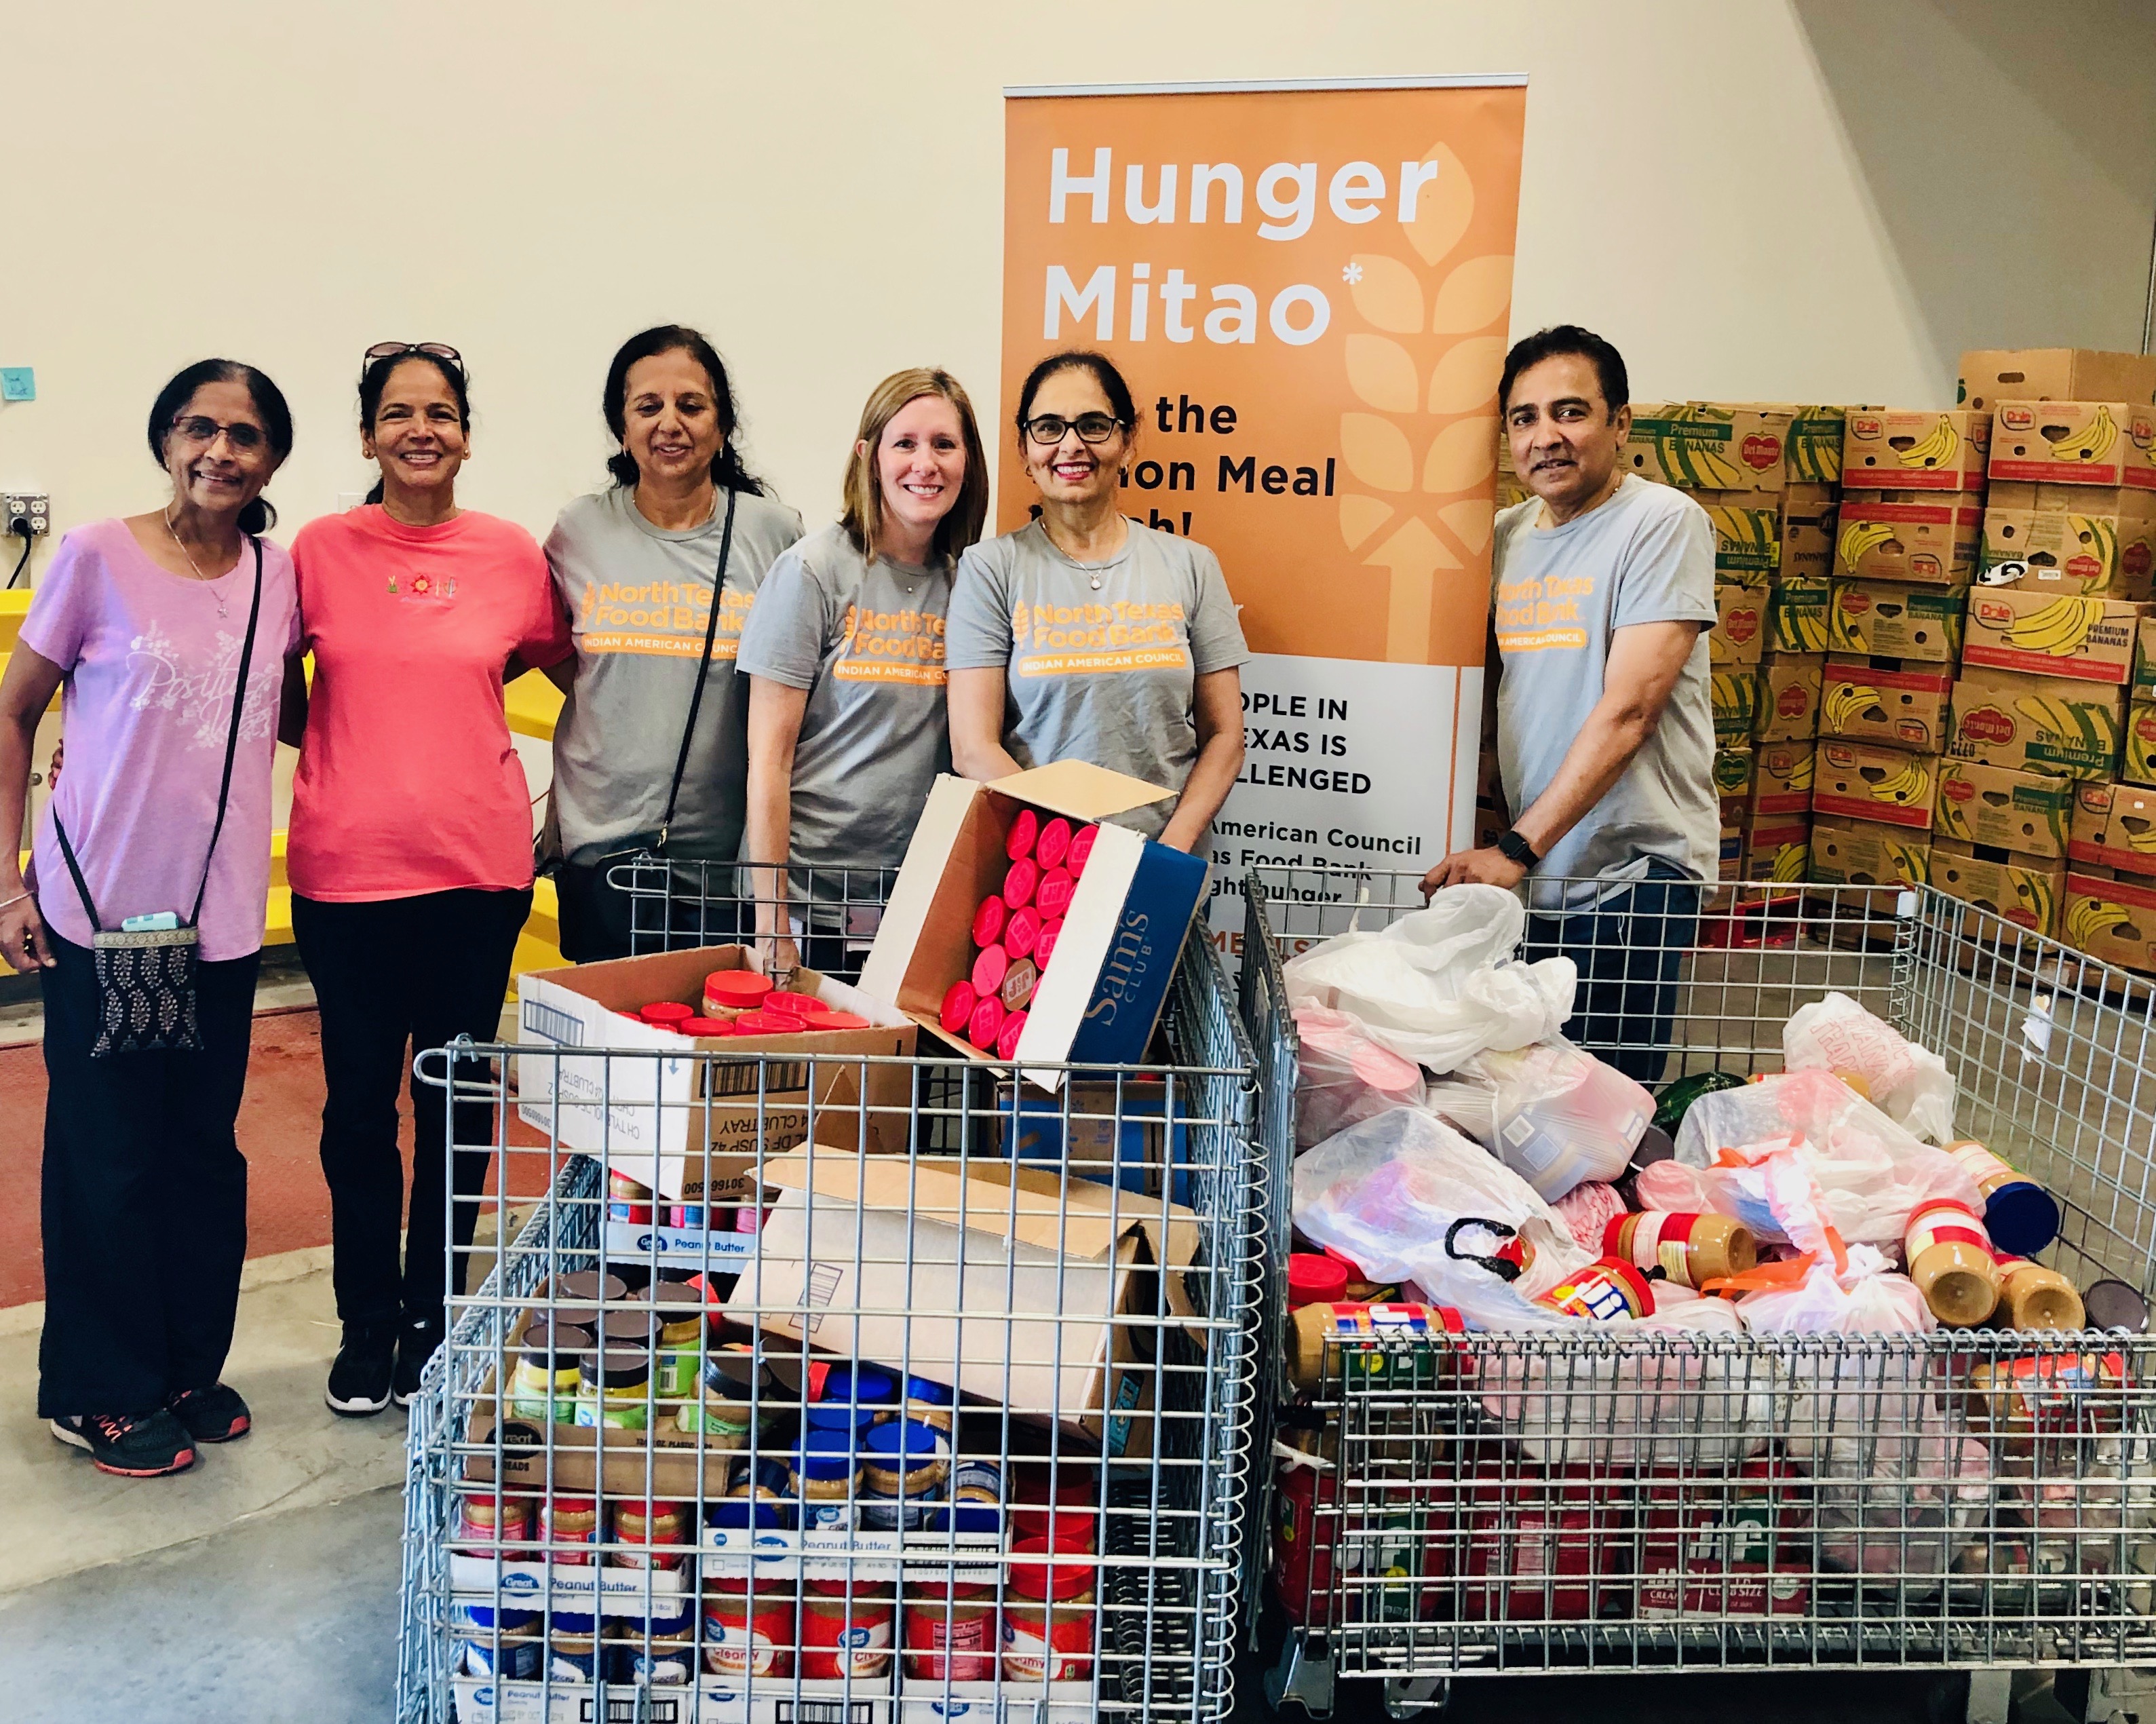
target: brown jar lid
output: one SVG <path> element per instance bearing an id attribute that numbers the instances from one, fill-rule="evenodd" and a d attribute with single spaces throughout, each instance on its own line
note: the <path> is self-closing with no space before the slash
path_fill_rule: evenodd
<path id="1" fill-rule="evenodd" d="M 627 1285 L 620 1276 L 593 1270 L 562 1274 L 553 1277 L 552 1296 L 557 1301 L 568 1300 L 581 1305 L 622 1301 L 627 1297 Z"/>
<path id="2" fill-rule="evenodd" d="M 579 1363 L 581 1380 L 587 1385 L 597 1385 L 607 1388 L 626 1388 L 644 1384 L 649 1378 L 651 1361 L 648 1352 L 632 1348 L 610 1348 L 602 1352 L 589 1352 L 582 1356 Z"/>
<path id="3" fill-rule="evenodd" d="M 654 1315 L 650 1311 L 624 1310 L 606 1312 L 597 1331 L 608 1347 L 631 1347 L 648 1349 L 651 1344 Z"/>

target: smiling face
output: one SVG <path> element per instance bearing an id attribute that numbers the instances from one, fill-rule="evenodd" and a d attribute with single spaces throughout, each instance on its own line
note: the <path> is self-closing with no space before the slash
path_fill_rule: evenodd
<path id="1" fill-rule="evenodd" d="M 1522 372 L 1515 380 L 1505 407 L 1505 423 L 1515 470 L 1529 490 L 1559 511 L 1575 509 L 1598 496 L 1610 484 L 1630 422 L 1630 406 L 1609 412 L 1595 364 L 1584 355 L 1560 354 L 1546 358 Z"/>
<path id="2" fill-rule="evenodd" d="M 675 486 L 707 477 L 725 443 L 713 382 L 701 363 L 686 350 L 675 349 L 639 360 L 627 372 L 624 391 L 623 446 L 637 464 L 640 481 Z"/>
<path id="3" fill-rule="evenodd" d="M 278 459 L 270 445 L 266 428 L 246 384 L 235 380 L 203 383 L 177 414 L 162 444 L 165 464 L 172 480 L 176 500 L 183 506 L 212 515 L 234 516 L 261 494 L 276 469 Z M 201 420 L 221 428 L 206 437 L 199 434 Z"/>
<path id="4" fill-rule="evenodd" d="M 876 453 L 875 465 L 886 533 L 895 539 L 926 542 L 957 500 L 966 476 L 967 456 L 962 422 L 956 404 L 941 395 L 924 394 L 910 400 L 885 426 Z"/>
<path id="5" fill-rule="evenodd" d="M 386 484 L 408 492 L 438 492 L 451 485 L 470 452 L 470 439 L 454 390 L 439 367 L 429 361 L 408 359 L 398 363 L 387 379 L 372 427 L 362 432 L 362 451 L 367 459 L 379 462 Z"/>
<path id="6" fill-rule="evenodd" d="M 1028 431 L 1024 437 L 1024 457 L 1026 470 L 1047 500 L 1071 505 L 1096 503 L 1115 492 L 1119 482 L 1119 468 L 1131 449 L 1132 428 L 1121 426 L 1101 444 L 1086 444 L 1073 425 L 1051 449 L 1035 443 Z M 1055 372 L 1040 383 L 1026 410 L 1029 420 L 1051 415 L 1070 422 L 1089 413 L 1114 416 L 1115 410 L 1091 372 L 1082 367 L 1070 367 Z"/>

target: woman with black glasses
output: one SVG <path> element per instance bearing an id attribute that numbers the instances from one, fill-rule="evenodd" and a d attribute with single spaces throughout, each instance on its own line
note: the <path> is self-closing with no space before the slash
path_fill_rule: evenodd
<path id="1" fill-rule="evenodd" d="M 952 751 L 957 772 L 985 781 L 1033 766 L 1077 758 L 1168 787 L 1178 796 L 1121 815 L 1117 821 L 1172 847 L 1200 854 L 1211 822 L 1240 772 L 1244 750 L 1239 666 L 1250 657 L 1217 557 L 1203 545 L 1128 521 L 1119 511 L 1120 473 L 1132 458 L 1138 430 L 1130 389 L 1115 367 L 1100 353 L 1076 351 L 1055 354 L 1034 367 L 1022 388 L 1016 418 L 1020 458 L 1040 495 L 1037 516 L 1025 527 L 966 551 L 951 598 L 947 654 Z"/>
<path id="2" fill-rule="evenodd" d="M 454 480 L 471 451 L 468 378 L 453 347 L 398 342 L 369 349 L 358 387 L 362 449 L 382 475 L 364 506 L 310 523 L 295 539 L 304 647 L 315 657 L 312 693 L 289 679 L 285 736 L 300 746 L 287 849 L 295 934 L 318 998 L 326 1089 L 320 1154 L 332 1201 L 334 1284 L 344 1337 L 325 1392 L 333 1411 L 357 1417 L 409 1401 L 443 1333 L 445 1234 L 469 1245 L 495 1126 L 485 1101 L 458 1106 L 451 1165 L 444 1092 L 413 1084 L 414 1152 L 408 1220 L 398 1134 L 400 1094 L 413 1057 L 463 1036 L 495 1041 L 512 957 L 532 900 L 531 798 L 503 714 L 504 682 L 567 657 L 571 646 L 542 553 L 521 526 L 457 505 Z M 485 1080 L 487 1071 L 459 1070 L 459 1080 Z"/>

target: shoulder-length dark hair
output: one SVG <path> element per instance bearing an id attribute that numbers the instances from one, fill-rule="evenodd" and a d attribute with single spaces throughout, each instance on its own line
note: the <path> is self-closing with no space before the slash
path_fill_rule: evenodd
<path id="1" fill-rule="evenodd" d="M 158 393 L 151 408 L 147 427 L 147 445 L 161 469 L 166 467 L 166 447 L 175 422 L 198 388 L 211 382 L 239 382 L 247 388 L 276 464 L 281 465 L 294 445 L 294 422 L 285 398 L 272 380 L 257 367 L 227 359 L 215 358 L 196 362 L 178 372 Z M 259 535 L 275 525 L 276 511 L 265 498 L 259 496 L 241 511 L 237 524 L 243 532 Z"/>
<path id="2" fill-rule="evenodd" d="M 763 484 L 745 468 L 736 444 L 741 416 L 725 365 L 711 341 L 697 330 L 678 324 L 650 327 L 627 340 L 613 356 L 604 385 L 603 408 L 608 427 L 619 444 L 624 439 L 627 375 L 638 361 L 675 351 L 686 351 L 706 372 L 711 382 L 720 428 L 725 440 L 711 466 L 712 479 L 722 489 L 763 495 Z M 631 488 L 638 482 L 639 470 L 633 457 L 624 448 L 608 460 L 607 469 L 615 485 Z"/>

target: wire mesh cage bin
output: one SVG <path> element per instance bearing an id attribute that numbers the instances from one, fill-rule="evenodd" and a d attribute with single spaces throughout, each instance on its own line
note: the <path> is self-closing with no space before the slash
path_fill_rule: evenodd
<path id="1" fill-rule="evenodd" d="M 1266 1531 L 1245 1575 L 1255 1641 L 1284 1639 L 1274 1698 L 1328 1711 L 1335 1679 L 1380 1679 L 1400 1712 L 1472 1674 L 1768 1669 L 2103 1667 L 2156 1662 L 2156 1347 L 2139 1331 L 2156 1278 L 2156 1066 L 2147 982 L 1936 891 L 1815 887 L 1720 893 L 1665 947 L 1650 923 L 1589 923 L 1667 1033 L 1624 1050 L 1655 1068 L 1645 1081 L 1780 1072 L 1785 1020 L 1831 992 L 1845 994 L 1944 1060 L 1958 1086 L 1955 1125 L 2049 1193 L 2058 1227 L 2041 1259 L 2085 1290 L 2112 1282 L 2116 1327 L 1933 1329 L 1923 1333 L 1689 1331 L 1647 1323 L 1469 1333 L 1435 1310 L 1403 1308 L 1343 1338 L 1286 1315 L 1296 1157 L 1331 1132 L 1281 979 L 1287 957 L 1353 926 L 1375 930 L 1423 905 L 1414 875 L 1262 869 L 1251 875 L 1241 993 L 1261 1082 L 1258 1126 L 1270 1167 L 1260 1353 Z M 1582 1046 L 1614 1054 L 1588 1012 Z M 1610 973 L 1590 949 L 1582 976 Z"/>
<path id="2" fill-rule="evenodd" d="M 1262 1166 L 1253 1143 L 1250 1056 L 1217 957 L 1194 934 L 1179 957 L 1154 1065 L 1039 1070 L 910 1052 L 789 1054 L 644 1050 L 548 1032 L 511 1047 L 454 1050 L 459 1075 L 499 1060 L 496 1178 L 477 1205 L 499 1213 L 417 1405 L 408 1499 L 401 1720 L 788 1720 L 1221 1718 L 1229 1710 L 1248 1490 Z M 433 1054 L 422 1074 L 444 1083 L 452 1061 Z"/>
<path id="3" fill-rule="evenodd" d="M 856 980 L 897 876 L 896 866 L 863 863 L 795 861 L 788 867 L 673 859 L 647 854 L 616 864 L 608 870 L 608 883 L 628 899 L 632 949 L 639 952 L 708 947 L 737 940 L 762 942 L 783 969 L 798 962 L 842 983 Z"/>

